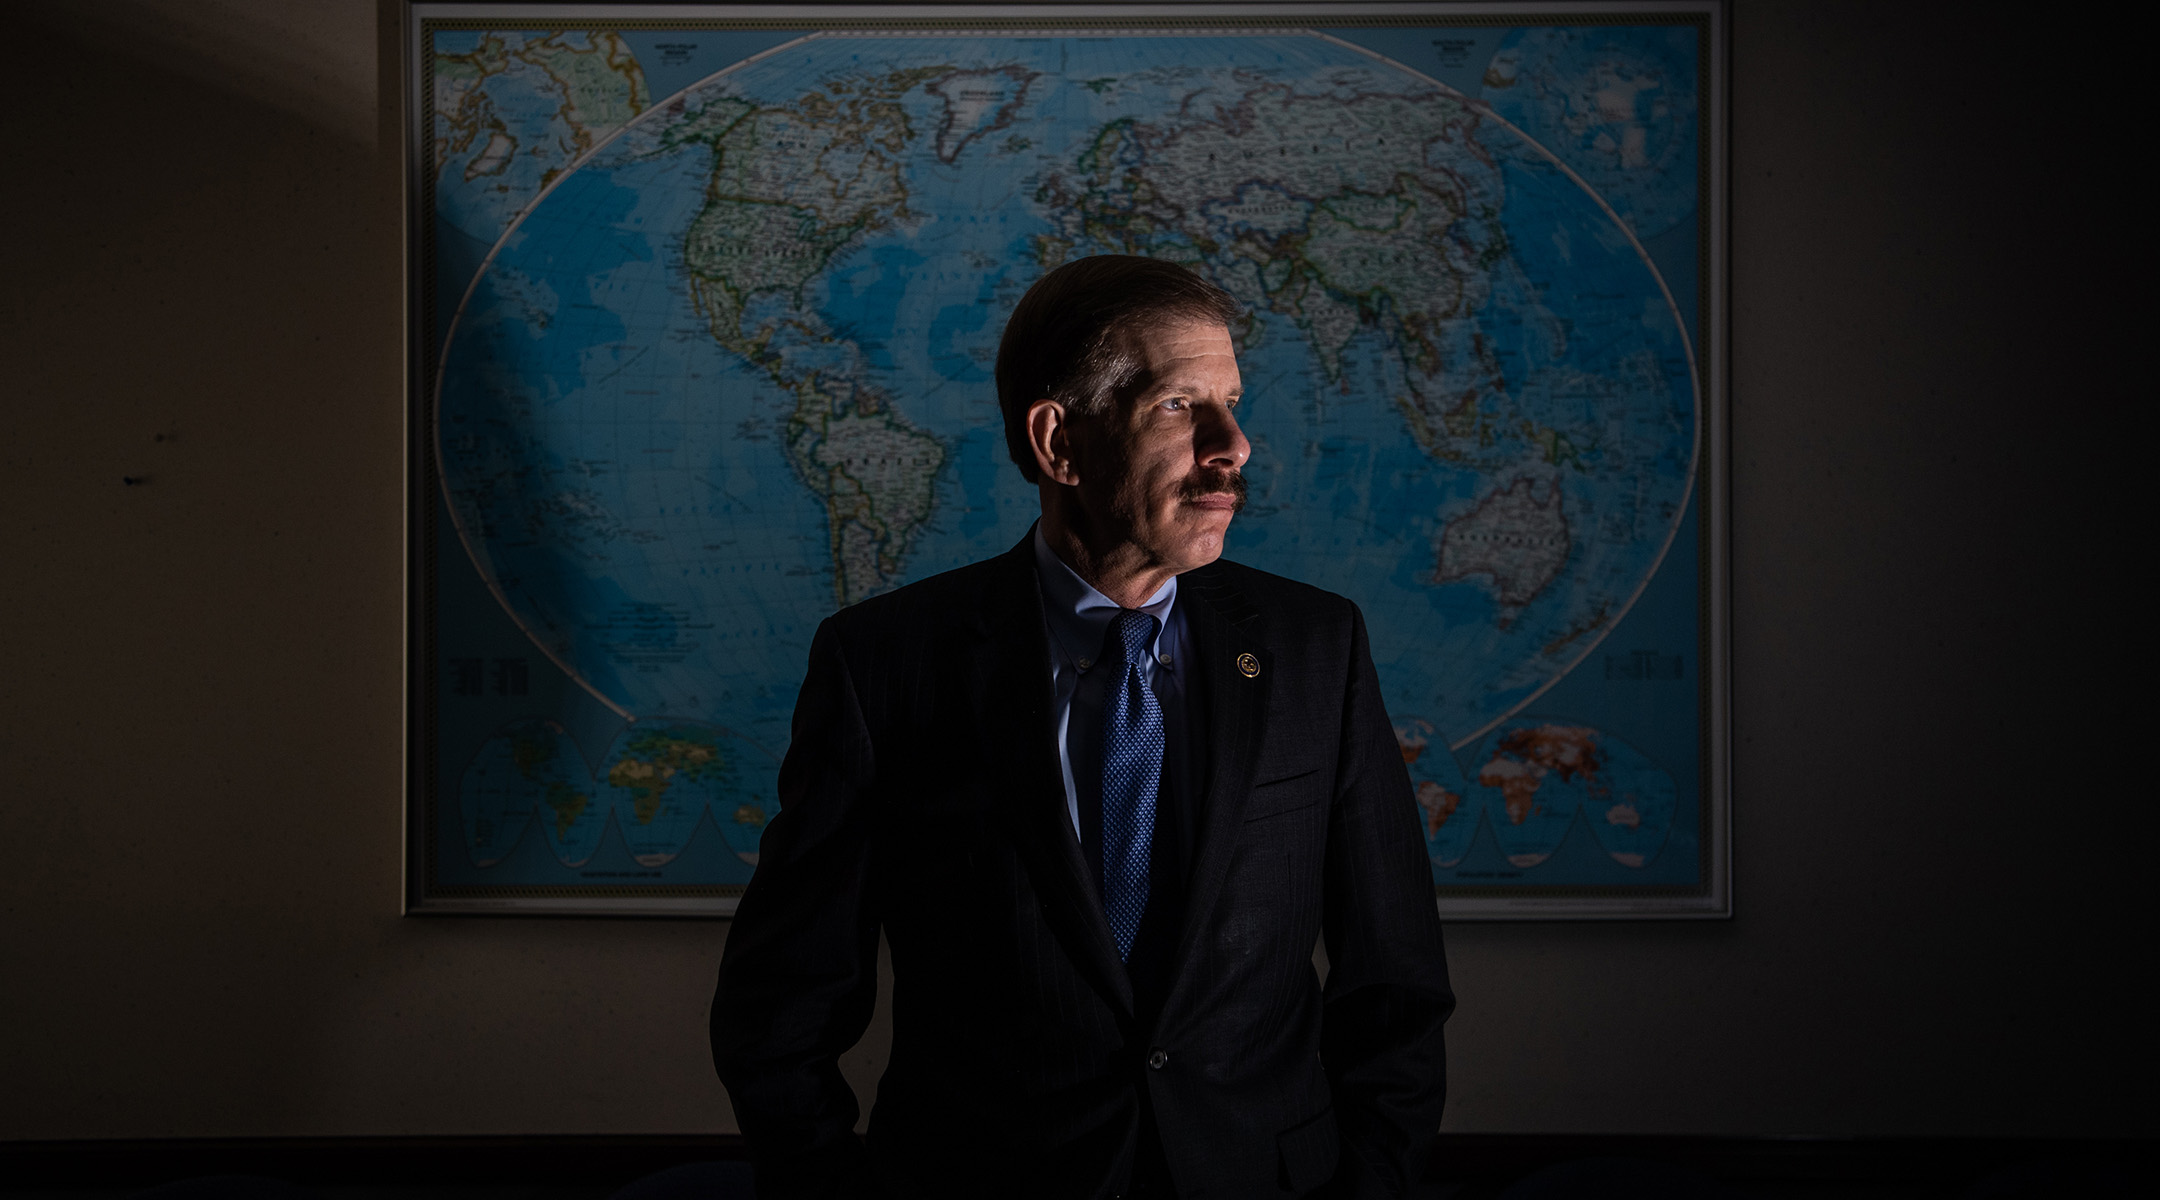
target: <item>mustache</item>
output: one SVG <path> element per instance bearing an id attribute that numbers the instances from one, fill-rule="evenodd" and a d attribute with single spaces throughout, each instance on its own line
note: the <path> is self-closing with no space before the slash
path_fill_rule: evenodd
<path id="1" fill-rule="evenodd" d="M 1181 501 L 1196 501 L 1212 495 L 1229 495 L 1233 501 L 1233 513 L 1241 511 L 1246 506 L 1248 486 L 1241 473 L 1234 468 L 1199 468 L 1180 485 L 1178 494 Z"/>

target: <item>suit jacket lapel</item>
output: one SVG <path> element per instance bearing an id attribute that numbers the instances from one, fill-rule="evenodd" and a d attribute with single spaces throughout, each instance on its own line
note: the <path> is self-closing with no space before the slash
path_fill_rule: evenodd
<path id="1" fill-rule="evenodd" d="M 993 799 L 1043 904 L 1045 917 L 1079 969 L 1112 1004 L 1129 1016 L 1133 1011 L 1132 990 L 1068 813 L 1051 709 L 1048 642 L 1034 564 L 1031 534 L 999 561 L 999 569 L 977 612 L 979 640 L 968 668 L 974 673 L 970 693 L 983 705 L 979 724 L 991 752 L 1003 763 L 997 777 L 1013 782 L 1012 795 Z"/>
<path id="2" fill-rule="evenodd" d="M 1183 977 L 1221 893 L 1252 784 L 1252 770 L 1265 735 L 1265 714 L 1273 675 L 1263 616 L 1211 566 L 1181 577 L 1179 600 L 1193 645 L 1190 651 L 1204 698 L 1207 766 L 1190 884 L 1176 953 L 1172 997 L 1182 988 Z"/>

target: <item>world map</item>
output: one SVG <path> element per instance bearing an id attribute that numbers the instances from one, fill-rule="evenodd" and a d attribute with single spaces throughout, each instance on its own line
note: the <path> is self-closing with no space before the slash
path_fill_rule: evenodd
<path id="1" fill-rule="evenodd" d="M 443 304 L 434 445 L 453 535 L 495 600 L 546 658 L 623 722 L 597 761 L 545 716 L 500 725 L 460 767 L 456 807 L 466 856 L 486 868 L 532 835 L 568 866 L 591 860 L 611 824 L 640 865 L 669 864 L 710 824 L 746 872 L 768 818 L 811 631 L 835 609 L 1011 548 L 1034 520 L 1036 497 L 1006 457 L 991 370 L 1006 312 L 1041 274 L 1079 255 L 1126 252 L 1177 261 L 1227 289 L 1252 315 L 1237 327 L 1252 501 L 1233 527 L 1227 557 L 1352 596 L 1361 605 L 1437 877 L 1461 863 L 1482 828 L 1516 870 L 1537 869 L 1579 822 L 1618 868 L 1643 868 L 1667 846 L 1679 806 L 1671 772 L 1611 733 L 1534 708 L 1622 620 L 1667 556 L 1695 488 L 1702 414 L 1689 321 L 1642 242 L 1686 217 L 1696 194 L 1693 30 L 1518 30 L 1494 51 L 1475 97 L 1346 40 L 1301 30 L 1051 36 L 829 32 L 784 42 L 657 99 L 630 44 L 613 31 L 436 33 L 430 94 Z"/>

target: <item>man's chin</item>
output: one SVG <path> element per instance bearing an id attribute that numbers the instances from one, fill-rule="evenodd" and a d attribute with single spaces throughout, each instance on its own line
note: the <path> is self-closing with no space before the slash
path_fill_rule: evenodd
<path id="1" fill-rule="evenodd" d="M 1217 560 L 1223 552 L 1227 530 L 1235 514 L 1234 508 L 1228 505 L 1217 507 L 1188 502 L 1184 507 L 1174 559 L 1180 572 L 1207 565 Z"/>

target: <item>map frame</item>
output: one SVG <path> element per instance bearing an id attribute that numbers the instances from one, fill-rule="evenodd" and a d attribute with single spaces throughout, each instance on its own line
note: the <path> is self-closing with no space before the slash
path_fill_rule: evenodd
<path id="1" fill-rule="evenodd" d="M 1728 240 L 1729 0 L 1643 0 L 1639 2 L 1053 4 L 721 5 L 463 4 L 407 0 L 403 5 L 403 104 L 407 293 L 405 811 L 403 911 L 408 915 L 453 914 L 729 917 L 743 888 L 738 884 L 656 886 L 604 881 L 566 886 L 477 885 L 446 882 L 439 871 L 445 803 L 442 720 L 449 675 L 499 696 L 524 694 L 534 662 L 553 670 L 546 654 L 461 656 L 448 667 L 439 635 L 447 606 L 472 605 L 473 583 L 443 576 L 445 527 L 434 421 L 441 351 L 436 334 L 444 294 L 436 285 L 431 37 L 446 29 L 759 31 L 1080 32 L 1099 37 L 1125 28 L 1139 34 L 1389 27 L 1441 31 L 1530 25 L 1683 24 L 1695 27 L 1698 50 L 1696 316 L 1691 336 L 1698 390 L 1697 462 L 1687 503 L 1696 512 L 1696 691 L 1699 882 L 1691 886 L 1435 886 L 1438 911 L 1447 920 L 1721 919 L 1732 916 L 1729 621 Z M 564 177 L 602 147 L 593 147 L 563 171 Z M 527 211 L 547 196 L 551 182 L 525 204 Z M 1536 714 L 1535 697 L 1513 713 Z M 1431 81 L 1423 71 L 1382 59 Z"/>

